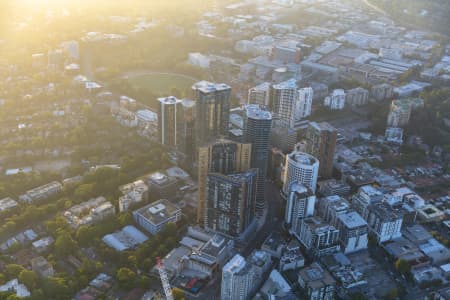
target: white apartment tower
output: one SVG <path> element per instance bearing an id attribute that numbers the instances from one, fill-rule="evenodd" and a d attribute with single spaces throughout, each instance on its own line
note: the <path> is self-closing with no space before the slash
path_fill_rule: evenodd
<path id="1" fill-rule="evenodd" d="M 237 254 L 223 267 L 222 273 L 221 292 L 221 300 L 247 300 L 253 288 L 255 275 L 251 267 L 241 255 Z"/>
<path id="2" fill-rule="evenodd" d="M 270 100 L 271 110 L 273 111 L 275 118 L 280 120 L 287 126 L 291 128 L 295 126 L 296 116 L 295 109 L 298 97 L 298 91 L 297 84 L 295 79 L 291 79 L 271 86 L 270 93 Z"/>
<path id="3" fill-rule="evenodd" d="M 313 216 L 316 197 L 311 191 L 311 190 L 302 185 L 297 183 L 293 183 L 290 187 L 289 192 L 287 199 L 285 214 L 285 222 L 288 227 L 292 228 L 292 232 L 297 232 L 300 230 L 299 225 L 300 227 L 301 220 L 307 217 Z"/>
<path id="4" fill-rule="evenodd" d="M 294 151 L 290 154 L 286 156 L 286 167 L 284 175 L 283 193 L 288 196 L 289 189 L 293 183 L 298 183 L 303 185 L 308 188 L 315 194 L 317 182 L 319 169 L 319 161 L 313 156 L 303 152 Z"/>
<path id="5" fill-rule="evenodd" d="M 344 90 L 342 89 L 335 89 L 332 94 L 331 96 L 325 98 L 324 105 L 328 107 L 332 110 L 340 110 L 344 109 L 345 105 L 346 95 Z"/>
<path id="6" fill-rule="evenodd" d="M 305 118 L 311 115 L 311 109 L 313 97 L 313 89 L 310 87 L 306 87 L 304 88 L 300 88 L 298 91 L 298 100 L 296 103 L 296 119 L 298 120 L 304 118 Z"/>

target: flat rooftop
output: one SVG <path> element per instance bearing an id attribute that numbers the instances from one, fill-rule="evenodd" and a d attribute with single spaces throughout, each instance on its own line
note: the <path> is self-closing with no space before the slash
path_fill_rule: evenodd
<path id="1" fill-rule="evenodd" d="M 140 215 L 149 221 L 154 224 L 159 224 L 176 215 L 180 210 L 177 206 L 165 199 L 162 199 L 143 207 L 139 209 L 134 212 Z"/>
<path id="2" fill-rule="evenodd" d="M 313 156 L 303 152 L 302 152 L 295 151 L 290 154 L 289 155 L 289 159 L 294 161 L 300 164 L 311 166 L 319 163 L 317 159 Z"/>
<path id="3" fill-rule="evenodd" d="M 286 81 L 282 82 L 278 84 L 273 85 L 273 88 L 276 89 L 297 89 L 297 83 L 295 79 L 293 78 Z"/>
<path id="4" fill-rule="evenodd" d="M 192 86 L 193 91 L 194 90 L 198 90 L 203 93 L 211 93 L 215 92 L 220 91 L 230 90 L 232 88 L 228 85 L 223 83 L 214 83 L 206 81 L 201 81 L 196 83 Z"/>
<path id="5" fill-rule="evenodd" d="M 164 97 L 156 99 L 162 104 L 165 105 L 171 105 L 183 102 L 180 100 L 173 96 L 167 96 L 169 97 Z"/>
<path id="6" fill-rule="evenodd" d="M 354 212 L 347 212 L 349 213 L 341 214 L 337 217 L 346 227 L 352 229 L 352 228 L 356 228 L 364 226 L 367 226 L 367 223 L 358 213 Z"/>
<path id="7" fill-rule="evenodd" d="M 249 118 L 261 120 L 272 120 L 272 116 L 271 112 L 268 111 L 263 109 L 258 105 L 254 104 L 250 104 L 245 106 L 245 109 L 247 117 Z"/>
<path id="8" fill-rule="evenodd" d="M 335 128 L 330 124 L 326 122 L 316 123 L 318 122 L 310 122 L 309 125 L 315 129 L 321 131 L 336 131 L 336 128 Z"/>

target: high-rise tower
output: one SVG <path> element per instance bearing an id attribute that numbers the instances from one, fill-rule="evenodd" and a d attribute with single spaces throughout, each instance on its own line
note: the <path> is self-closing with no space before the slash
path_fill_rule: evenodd
<path id="1" fill-rule="evenodd" d="M 229 112 L 230 108 L 230 103 L 231 87 L 225 84 L 218 84 L 205 81 L 200 81 L 192 86 L 196 103 L 196 135 L 197 145 L 200 146 L 212 140 L 228 135 Z"/>
<path id="2" fill-rule="evenodd" d="M 205 227 L 234 238 L 241 236 L 254 220 L 256 195 L 257 169 L 251 169 L 245 172 L 226 175 L 215 173 L 211 173 L 207 176 L 206 189 L 207 198 L 206 203 L 206 210 Z"/>
<path id="3" fill-rule="evenodd" d="M 175 147 L 179 146 L 182 142 L 183 120 L 183 110 L 181 106 L 182 101 L 172 96 L 168 96 L 170 97 L 158 98 L 159 105 L 158 114 L 158 124 L 159 142 L 164 145 Z"/>
<path id="4" fill-rule="evenodd" d="M 252 144 L 251 168 L 258 168 L 258 173 L 256 201 L 256 208 L 258 213 L 262 213 L 264 209 L 265 205 L 264 193 L 269 151 L 269 145 L 270 133 L 272 122 L 272 117 L 271 113 L 263 109 L 258 105 L 247 105 L 244 109 L 245 113 L 244 120 L 244 141 Z"/>
<path id="5" fill-rule="evenodd" d="M 206 190 L 207 176 L 211 173 L 217 173 L 225 175 L 235 173 L 244 172 L 250 169 L 251 155 L 251 144 L 247 144 L 239 143 L 222 139 L 210 143 L 199 148 L 198 165 L 198 180 L 197 223 L 204 224 L 206 213 Z"/>
<path id="6" fill-rule="evenodd" d="M 336 145 L 337 133 L 336 129 L 328 123 L 324 122 L 321 123 L 311 122 L 307 130 L 306 135 L 306 152 L 312 155 L 318 159 L 320 163 L 319 173 L 319 177 L 326 179 L 330 178 L 332 176 L 334 155 Z"/>

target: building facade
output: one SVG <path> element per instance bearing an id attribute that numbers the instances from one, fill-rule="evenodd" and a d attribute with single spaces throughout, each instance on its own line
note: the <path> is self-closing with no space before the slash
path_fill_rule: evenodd
<path id="1" fill-rule="evenodd" d="M 287 227 L 291 229 L 292 232 L 297 232 L 300 230 L 301 220 L 307 217 L 313 216 L 316 197 L 311 190 L 302 185 L 297 183 L 293 183 L 290 187 L 287 199 L 285 214 L 285 222 Z"/>
<path id="2" fill-rule="evenodd" d="M 275 118 L 283 122 L 284 125 L 293 128 L 295 125 L 295 107 L 298 100 L 298 95 L 297 84 L 295 79 L 291 79 L 271 86 L 270 91 L 270 106 Z"/>
<path id="3" fill-rule="evenodd" d="M 320 163 L 319 173 L 319 177 L 326 179 L 330 178 L 332 176 L 333 168 L 333 162 L 335 149 L 336 145 L 337 133 L 336 129 L 328 123 L 324 122 L 320 123 L 310 122 L 306 134 L 306 152 L 318 159 Z"/>
<path id="4" fill-rule="evenodd" d="M 342 89 L 335 89 L 331 95 L 331 96 L 325 98 L 324 103 L 324 105 L 328 107 L 332 110 L 340 110 L 344 109 L 346 101 L 346 95 L 344 90 Z"/>
<path id="5" fill-rule="evenodd" d="M 336 282 L 333 278 L 329 272 L 328 272 L 317 263 L 315 262 L 308 267 L 301 270 L 298 277 L 298 282 L 306 298 L 312 300 L 335 300 Z"/>
<path id="6" fill-rule="evenodd" d="M 370 231 L 376 238 L 379 243 L 381 243 L 392 240 L 396 239 L 402 236 L 401 229 L 403 221 L 403 217 L 397 213 L 388 205 L 384 203 L 375 203 L 367 207 L 366 214 L 362 217 L 367 221 Z"/>
<path id="7" fill-rule="evenodd" d="M 221 300 L 247 300 L 249 297 L 254 287 L 255 282 L 254 281 L 255 276 L 251 266 L 247 263 L 243 257 L 237 254 L 224 266 L 222 271 L 221 290 Z"/>
<path id="8" fill-rule="evenodd" d="M 230 103 L 231 87 L 225 84 L 218 84 L 205 81 L 201 81 L 192 86 L 196 104 L 196 133 L 197 145 L 200 146 L 221 136 L 227 136 L 228 130 Z"/>
<path id="9" fill-rule="evenodd" d="M 368 104 L 369 98 L 369 92 L 368 90 L 361 87 L 358 87 L 347 91 L 346 96 L 346 100 L 347 105 L 354 106 L 360 106 Z"/>
<path id="10" fill-rule="evenodd" d="M 350 253 L 365 249 L 367 249 L 368 241 L 368 228 L 367 223 L 358 213 L 354 212 L 347 212 L 347 213 L 339 215 L 337 219 L 337 227 L 339 230 L 339 238 L 341 243 L 342 249 L 344 253 Z"/>
<path id="11" fill-rule="evenodd" d="M 325 222 L 319 217 L 309 217 L 301 220 L 300 231 L 295 233 L 295 235 L 298 239 L 309 252 L 315 256 L 319 257 L 337 252 L 340 250 L 339 239 L 339 230 Z"/>
<path id="12" fill-rule="evenodd" d="M 231 237 L 237 237 L 245 231 L 254 219 L 255 211 L 256 189 L 257 175 L 258 171 L 255 169 L 251 169 L 244 173 L 239 173 L 227 175 L 216 173 L 210 173 L 207 177 L 207 195 L 206 212 L 205 227 Z"/>
<path id="13" fill-rule="evenodd" d="M 181 218 L 181 209 L 167 200 L 166 199 L 162 199 L 141 208 L 133 212 L 133 216 L 137 224 L 143 228 L 148 232 L 152 234 L 155 234 L 159 232 L 169 223 L 174 223 L 178 222 Z"/>
<path id="14" fill-rule="evenodd" d="M 286 157 L 285 171 L 284 176 L 283 193 L 287 195 L 292 184 L 297 183 L 301 184 L 308 188 L 314 193 L 315 193 L 319 171 L 319 161 L 313 156 L 303 152 L 294 151 Z"/>
<path id="15" fill-rule="evenodd" d="M 270 98 L 269 96 L 270 84 L 269 82 L 265 82 L 263 83 L 258 85 L 254 87 L 249 89 L 248 94 L 248 104 L 255 104 L 267 107 L 269 106 L 269 102 Z"/>
<path id="16" fill-rule="evenodd" d="M 248 105 L 245 107 L 244 128 L 244 139 L 246 143 L 251 143 L 252 147 L 251 162 L 251 167 L 258 169 L 256 197 L 256 208 L 259 215 L 263 213 L 265 206 L 265 182 L 267 175 L 267 168 L 269 152 L 269 142 L 272 123 L 272 116 L 270 112 L 263 110 L 259 105 Z"/>
<path id="17" fill-rule="evenodd" d="M 297 119 L 300 119 L 305 118 L 311 115 L 311 111 L 313 96 L 314 95 L 313 90 L 311 87 L 306 87 L 304 88 L 300 88 L 298 91 L 298 99 L 296 107 L 296 114 Z"/>
<path id="18" fill-rule="evenodd" d="M 182 101 L 172 96 L 168 96 L 170 97 L 158 98 L 159 105 L 158 114 L 158 126 L 159 142 L 164 145 L 171 147 L 175 147 L 179 146 L 182 141 L 183 117 Z"/>
<path id="19" fill-rule="evenodd" d="M 197 219 L 198 224 L 204 224 L 206 213 L 206 187 L 207 177 L 209 173 L 219 173 L 224 175 L 233 173 L 244 172 L 250 169 L 251 161 L 251 144 L 245 144 L 221 139 L 199 148 L 198 165 Z"/>

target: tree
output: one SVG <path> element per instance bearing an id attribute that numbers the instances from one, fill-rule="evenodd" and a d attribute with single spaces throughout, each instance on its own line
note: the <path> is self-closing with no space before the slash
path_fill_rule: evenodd
<path id="1" fill-rule="evenodd" d="M 18 278 L 21 283 L 25 284 L 28 288 L 33 290 L 33 289 L 37 287 L 39 279 L 38 273 L 37 275 L 36 272 L 27 270 L 22 270 L 24 271 L 21 271 Z"/>
<path id="2" fill-rule="evenodd" d="M 48 277 L 43 280 L 43 289 L 47 299 L 66 299 L 70 298 L 71 294 L 71 292 L 66 280 L 64 278 L 56 277 Z"/>
<path id="3" fill-rule="evenodd" d="M 81 246 L 86 246 L 93 240 L 95 236 L 93 230 L 88 226 L 82 225 L 84 226 L 79 227 L 76 233 L 76 238 L 78 242 L 79 242 Z"/>
<path id="4" fill-rule="evenodd" d="M 185 298 L 184 293 L 181 289 L 177 288 L 173 288 L 172 290 L 173 294 L 175 300 L 184 300 Z"/>
<path id="5" fill-rule="evenodd" d="M 64 257 L 73 253 L 77 246 L 76 242 L 72 239 L 71 235 L 67 232 L 61 232 L 56 239 L 55 244 L 55 251 L 56 255 L 60 257 Z"/>
<path id="6" fill-rule="evenodd" d="M 129 290 L 133 287 L 136 281 L 136 273 L 130 269 L 125 267 L 119 269 L 116 274 L 116 277 L 118 281 L 120 287 L 125 288 L 123 289 Z"/>
<path id="7" fill-rule="evenodd" d="M 17 278 L 17 277 L 24 269 L 21 265 L 15 264 L 10 264 L 5 267 L 5 271 L 4 271 L 6 275 L 9 279 Z"/>
<path id="8" fill-rule="evenodd" d="M 76 188 L 74 192 L 74 196 L 79 199 L 87 199 L 93 196 L 94 186 L 94 184 L 82 184 Z"/>
<path id="9" fill-rule="evenodd" d="M 385 299 L 388 300 L 393 300 L 397 299 L 398 295 L 398 290 L 395 288 L 391 288 L 393 289 L 389 290 L 385 296 Z"/>
<path id="10" fill-rule="evenodd" d="M 407 261 L 402 259 L 398 259 L 395 263 L 395 267 L 397 271 L 403 275 L 407 275 L 410 274 L 411 266 Z"/>
<path id="11" fill-rule="evenodd" d="M 353 293 L 349 295 L 350 300 L 365 300 L 366 298 L 363 293 L 359 292 L 355 292 L 357 293 Z"/>

